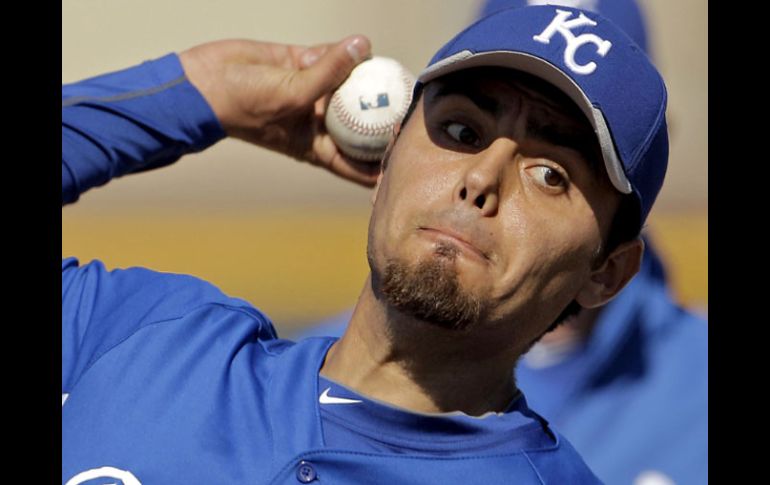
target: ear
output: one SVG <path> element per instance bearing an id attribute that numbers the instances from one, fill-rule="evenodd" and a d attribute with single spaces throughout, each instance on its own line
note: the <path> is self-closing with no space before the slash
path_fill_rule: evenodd
<path id="1" fill-rule="evenodd" d="M 594 308 L 605 304 L 615 297 L 639 270 L 645 243 L 640 238 L 620 244 L 606 259 L 599 267 L 593 270 L 588 281 L 576 296 L 576 301 L 584 308 Z"/>
<path id="2" fill-rule="evenodd" d="M 371 204 L 374 205 L 376 201 L 381 182 L 389 161 L 393 147 L 397 139 L 401 129 L 401 122 L 399 122 L 393 126 L 392 133 L 381 162 L 380 171 L 371 198 Z"/>

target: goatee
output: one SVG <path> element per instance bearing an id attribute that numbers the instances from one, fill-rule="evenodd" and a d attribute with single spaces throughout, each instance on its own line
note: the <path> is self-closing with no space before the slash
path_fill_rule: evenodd
<path id="1" fill-rule="evenodd" d="M 462 288 L 454 264 L 458 251 L 455 245 L 440 243 L 436 247 L 434 257 L 411 266 L 399 260 L 392 260 L 387 263 L 383 273 L 381 290 L 390 304 L 400 311 L 423 321 L 451 330 L 464 330 L 482 318 L 482 305 L 479 299 Z"/>

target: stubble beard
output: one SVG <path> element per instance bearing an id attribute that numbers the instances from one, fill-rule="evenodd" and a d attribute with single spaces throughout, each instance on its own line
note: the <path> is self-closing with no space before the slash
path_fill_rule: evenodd
<path id="1" fill-rule="evenodd" d="M 482 301 L 462 287 L 454 263 L 459 251 L 456 246 L 445 243 L 438 243 L 433 254 L 430 258 L 411 265 L 406 262 L 396 259 L 389 260 L 383 272 L 381 282 L 381 290 L 389 304 L 401 312 L 426 322 L 446 329 L 460 331 L 468 329 L 481 320 L 484 312 Z"/>

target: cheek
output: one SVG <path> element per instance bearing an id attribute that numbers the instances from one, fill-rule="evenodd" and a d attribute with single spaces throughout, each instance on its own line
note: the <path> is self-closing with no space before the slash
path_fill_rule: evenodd
<path id="1" fill-rule="evenodd" d="M 415 133 L 416 130 L 409 130 L 402 138 L 394 151 L 394 155 L 391 159 L 392 164 L 391 184 L 396 191 L 399 199 L 403 197 L 410 197 L 425 203 L 451 195 L 451 191 L 452 181 L 456 180 L 459 165 L 453 162 L 458 158 L 458 154 L 438 147 L 432 143 L 425 133 Z"/>
<path id="2" fill-rule="evenodd" d="M 457 177 L 456 171 L 446 153 L 424 140 L 408 134 L 402 134 L 393 150 L 388 167 L 383 176 L 374 209 L 380 222 L 387 227 L 392 234 L 399 234 L 422 214 L 451 203 L 453 182 Z"/>
<path id="3" fill-rule="evenodd" d="M 418 157 L 419 150 L 412 148 L 402 148 L 406 143 L 401 143 L 393 149 L 388 167 L 383 175 L 377 196 L 373 207 L 369 230 L 369 246 L 378 263 L 384 264 L 386 259 L 398 255 L 399 249 L 414 230 L 415 222 L 421 212 L 441 193 L 442 181 L 427 177 L 421 165 L 414 162 Z"/>
<path id="4" fill-rule="evenodd" d="M 572 296 L 587 277 L 592 259 L 600 240 L 599 228 L 595 217 L 587 204 L 577 206 L 549 208 L 536 201 L 531 203 L 521 202 L 500 208 L 506 211 L 506 222 L 503 229 L 503 244 L 507 248 L 504 275 L 495 291 L 496 298 L 505 299 L 518 293 L 524 298 L 532 298 L 546 302 L 551 301 L 556 302 Z"/>

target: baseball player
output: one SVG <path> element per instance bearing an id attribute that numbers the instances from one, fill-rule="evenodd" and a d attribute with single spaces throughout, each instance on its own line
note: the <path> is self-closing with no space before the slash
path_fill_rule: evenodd
<path id="1" fill-rule="evenodd" d="M 638 234 L 664 179 L 667 162 L 666 92 L 660 75 L 628 37 L 601 16 L 575 9 L 545 6 L 501 11 L 472 25 L 442 47 L 419 76 L 413 108 L 393 139 L 376 180 L 367 254 L 371 271 L 343 338 L 310 338 L 298 343 L 278 339 L 268 318 L 245 301 L 223 295 L 215 287 L 193 277 L 159 273 L 139 268 L 108 271 L 97 261 L 82 265 L 74 257 L 62 260 L 63 409 L 62 480 L 66 484 L 127 483 L 598 483 L 568 442 L 531 410 L 511 375 L 518 357 L 577 306 L 593 308 L 614 297 L 639 268 L 643 246 Z M 186 153 L 206 148 L 228 134 L 305 159 L 362 184 L 374 183 L 372 171 L 341 156 L 318 126 L 323 99 L 370 50 L 365 37 L 353 37 L 338 44 L 309 50 L 241 41 L 209 44 L 63 88 L 62 203 L 115 176 L 165 166 Z"/>
<path id="2" fill-rule="evenodd" d="M 672 296 L 662 263 L 647 237 L 641 270 L 615 299 L 602 308 L 583 310 L 540 340 L 519 362 L 515 372 L 518 386 L 526 394 L 529 404 L 566 436 L 598 477 L 609 484 L 660 485 L 694 485 L 708 482 L 708 329 L 706 319 L 681 307 Z M 547 4 L 569 6 L 597 12 L 624 30 L 640 48 L 649 53 L 647 30 L 640 7 L 635 0 L 489 0 L 482 6 L 480 18 L 506 8 Z M 342 335 L 352 315 L 352 309 L 303 330 L 297 337 Z"/>

